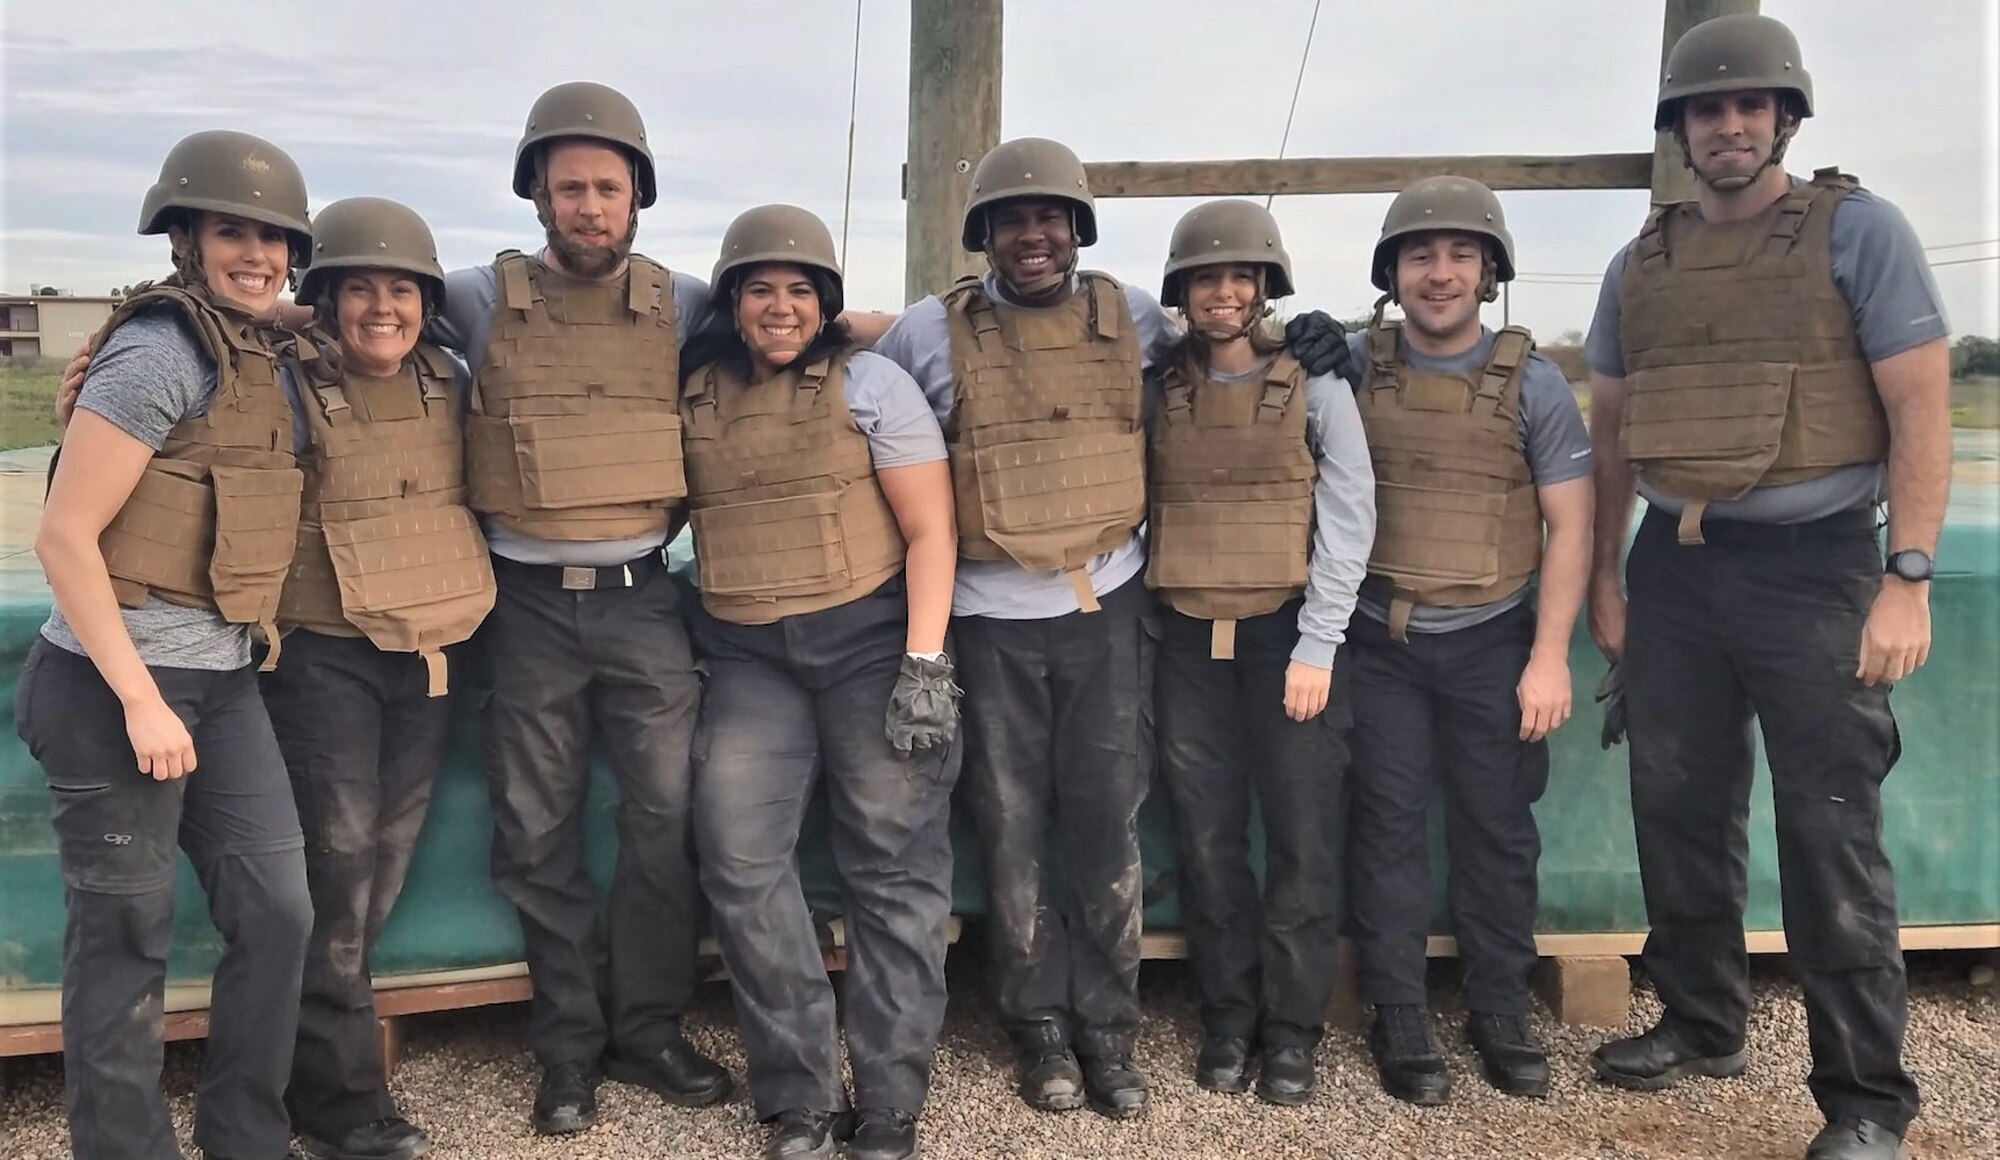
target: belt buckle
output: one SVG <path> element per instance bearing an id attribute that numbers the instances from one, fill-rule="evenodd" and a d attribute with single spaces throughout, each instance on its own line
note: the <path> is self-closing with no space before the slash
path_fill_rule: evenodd
<path id="1" fill-rule="evenodd" d="M 561 574 L 561 588 L 565 590 L 591 590 L 597 587 L 597 569 L 589 567 L 563 566 Z"/>

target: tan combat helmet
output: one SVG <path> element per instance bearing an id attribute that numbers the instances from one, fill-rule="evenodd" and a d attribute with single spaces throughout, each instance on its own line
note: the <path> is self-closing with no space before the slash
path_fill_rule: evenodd
<path id="1" fill-rule="evenodd" d="M 718 294 L 732 293 L 724 278 L 731 273 L 761 263 L 782 263 L 821 270 L 832 277 L 832 299 L 821 303 L 821 311 L 829 321 L 843 309 L 843 279 L 833 239 L 827 226 L 815 215 L 800 207 L 783 204 L 772 204 L 749 209 L 734 219 L 725 232 L 720 253 L 709 282 Z"/>
<path id="2" fill-rule="evenodd" d="M 1260 267 L 1265 271 L 1263 293 L 1267 299 L 1281 298 L 1293 293 L 1290 262 L 1273 215 L 1262 206 L 1241 199 L 1224 199 L 1204 203 L 1187 212 L 1178 222 L 1171 236 L 1160 296 L 1161 305 L 1172 308 L 1183 304 L 1183 272 L 1208 265 L 1241 263 Z"/>
<path id="3" fill-rule="evenodd" d="M 1718 17 L 1698 24 L 1677 41 L 1670 52 L 1657 97 L 1655 130 L 1675 130 L 1679 123 L 1681 102 L 1688 97 L 1709 93 L 1769 89 L 1794 94 L 1800 117 L 1812 116 L 1812 82 L 1803 66 L 1798 41 L 1790 29 L 1779 21 L 1763 15 L 1741 14 Z"/>
<path id="4" fill-rule="evenodd" d="M 1495 282 L 1508 282 L 1515 276 L 1513 242 L 1497 197 L 1491 189 L 1476 180 L 1453 175 L 1443 175 L 1419 179 L 1400 192 L 1390 206 L 1371 260 L 1371 278 L 1375 288 L 1393 294 L 1397 244 L 1410 234 L 1437 231 L 1456 231 L 1484 236 L 1494 242 Z"/>
<path id="5" fill-rule="evenodd" d="M 1022 197 L 1043 197 L 1067 201 L 1074 206 L 1076 239 L 1078 247 L 1093 245 L 1097 238 L 1094 204 L 1083 163 L 1069 147 L 1050 139 L 1029 137 L 1002 142 L 984 156 L 974 171 L 971 194 L 962 219 L 962 244 L 965 251 L 977 253 L 985 249 L 988 209 L 1001 201 Z"/>
<path id="6" fill-rule="evenodd" d="M 340 269 L 383 269 L 409 273 L 425 286 L 432 309 L 441 309 L 445 282 L 431 231 L 418 213 L 395 201 L 372 197 L 353 197 L 327 204 L 313 221 L 313 263 L 301 280 L 296 297 L 301 305 L 314 305 L 319 298 L 333 289 Z"/>
<path id="7" fill-rule="evenodd" d="M 517 196 L 529 199 L 536 174 L 537 146 L 560 138 L 590 138 L 620 147 L 631 156 L 635 169 L 638 209 L 653 205 L 656 195 L 654 160 L 648 146 L 643 122 L 633 102 L 616 90 L 594 82 L 580 81 L 558 85 L 542 94 L 532 107 L 516 150 L 513 189 Z"/>
<path id="8" fill-rule="evenodd" d="M 294 268 L 305 267 L 310 261 L 311 232 L 304 179 L 297 165 L 282 149 L 256 136 L 228 130 L 211 130 L 194 133 L 178 142 L 163 161 L 159 178 L 145 194 L 138 231 L 142 235 L 164 234 L 173 223 L 172 210 L 220 212 L 280 227 L 288 233 Z"/>

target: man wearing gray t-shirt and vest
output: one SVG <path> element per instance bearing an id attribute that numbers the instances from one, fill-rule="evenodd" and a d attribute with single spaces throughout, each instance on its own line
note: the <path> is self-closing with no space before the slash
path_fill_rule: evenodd
<path id="1" fill-rule="evenodd" d="M 1656 107 L 1656 128 L 1674 133 L 1697 180 L 1697 200 L 1659 207 L 1609 266 L 1588 341 L 1598 498 L 1590 622 L 1599 647 L 1623 670 L 1637 846 L 1651 930 L 1643 957 L 1666 1010 L 1654 1029 L 1600 1046 L 1593 1059 L 1600 1077 L 1630 1089 L 1658 1090 L 1688 1075 L 1730 1076 L 1742 1070 L 1749 995 L 1743 926 L 1753 715 L 1761 729 L 1771 775 L 1787 949 L 1802 981 L 1814 1065 L 1807 1081 L 1828 1123 L 1807 1150 L 1811 1160 L 1890 1159 L 1918 1108 L 1917 1087 L 1900 1059 L 1908 1002 L 1890 865 L 1881 844 L 1880 786 L 1900 751 L 1888 686 L 1922 666 L 1930 645 L 1928 582 L 1950 478 L 1947 327 L 1919 242 L 1898 210 L 1831 169 L 1797 182 L 1781 166 L 1787 144 L 1814 103 L 1795 37 L 1777 20 L 1731 15 L 1697 25 L 1672 49 Z M 1619 582 L 1635 486 L 1649 503 Z M 1875 508 L 1886 490 L 1891 499 L 1886 573 Z"/>
<path id="2" fill-rule="evenodd" d="M 1377 481 L 1378 532 L 1350 630 L 1355 728 L 1349 880 L 1362 999 L 1375 1007 L 1368 1040 L 1385 1091 L 1412 1104 L 1439 1104 L 1449 1097 L 1450 1077 L 1429 1020 L 1424 979 L 1432 895 L 1425 822 L 1435 780 L 1442 783 L 1446 820 L 1449 916 L 1464 967 L 1468 1034 L 1490 1084 L 1515 1095 L 1545 1096 L 1551 1078 L 1546 1059 L 1526 1025 L 1540 846 L 1532 807 L 1548 783 L 1547 735 L 1567 719 L 1572 701 L 1567 651 L 1587 580 L 1591 499 L 1589 441 L 1568 383 L 1522 328 L 1485 329 L 1479 310 L 1514 273 L 1513 243 L 1496 196 L 1466 177 L 1440 176 L 1416 181 L 1392 202 L 1373 255 L 1370 277 L 1384 294 L 1368 332 L 1352 339 L 1361 382 L 1357 398 Z M 1401 322 L 1381 322 L 1381 309 L 1393 299 L 1403 307 Z"/>

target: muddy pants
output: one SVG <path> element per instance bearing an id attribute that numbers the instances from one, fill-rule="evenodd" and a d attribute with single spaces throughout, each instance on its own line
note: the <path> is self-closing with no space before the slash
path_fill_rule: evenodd
<path id="1" fill-rule="evenodd" d="M 1463 966 L 1465 1004 L 1471 1011 L 1505 1015 L 1526 1014 L 1529 1004 L 1528 976 L 1538 957 L 1534 937 L 1540 840 L 1531 807 L 1547 787 L 1548 743 L 1519 741 L 1520 710 L 1516 689 L 1531 651 L 1535 619 L 1524 605 L 1479 624 L 1443 633 L 1410 632 L 1407 641 L 1395 641 L 1381 622 L 1357 613 L 1348 630 L 1354 670 L 1355 756 L 1349 862 L 1361 999 L 1375 1005 L 1426 1003 L 1426 945 L 1430 925 L 1432 892 L 1426 816 L 1438 782 L 1443 782 L 1449 914 Z"/>
<path id="2" fill-rule="evenodd" d="M 1141 949 L 1141 871 L 1136 818 L 1150 779 L 1139 758 L 1141 702 L 1146 696 L 1146 618 L 1152 615 L 1153 597 L 1136 578 L 1101 598 L 1101 611 L 1036 620 L 954 617 L 968 746 L 964 798 L 979 832 L 989 892 L 988 924 L 997 1006 L 1010 1033 L 1053 1019 L 1075 1035 L 1076 1050 L 1085 1055 L 1131 1052 L 1139 1023 L 1136 988 Z"/>
<path id="3" fill-rule="evenodd" d="M 1162 780 L 1171 794 L 1178 838 L 1178 873 L 1183 922 L 1200 991 L 1202 1028 L 1207 1035 L 1240 1037 L 1272 1047 L 1317 1045 L 1334 976 L 1343 892 L 1347 740 L 1352 714 L 1345 654 L 1336 663 L 1333 689 L 1325 711 L 1304 723 L 1291 720 L 1284 710 L 1285 675 L 1297 637 L 1298 600 L 1274 612 L 1238 621 L 1235 660 L 1210 659 L 1211 621 L 1164 610 L 1155 692 Z M 1251 867 L 1249 837 L 1252 801 L 1261 815 L 1267 868 L 1261 892 Z"/>
<path id="4" fill-rule="evenodd" d="M 835 1112 L 848 1106 L 841 1071 L 841 1023 L 853 1067 L 855 1104 L 920 1113 L 928 1090 L 932 1056 L 944 1017 L 952 864 L 948 807 L 959 764 L 955 745 L 898 755 L 885 735 L 885 713 L 905 650 L 906 598 L 901 577 L 848 604 L 752 627 L 690 614 L 708 677 L 695 749 L 695 813 L 703 883 L 732 985 L 756 1114 L 766 1119 L 793 1107 Z M 799 875 L 796 853 L 800 830 L 823 765 L 846 938 L 847 961 L 838 1013 Z"/>
<path id="5" fill-rule="evenodd" d="M 280 754 L 251 668 L 223 671 L 153 668 L 159 691 L 190 731 L 198 764 L 194 774 L 162 782 L 138 772 L 119 701 L 89 659 L 38 639 L 31 649 L 16 692 L 16 727 L 49 782 L 68 913 L 64 945 L 62 1014 L 66 1092 L 72 1151 L 79 1160 L 178 1160 L 180 1154 L 161 1091 L 166 963 L 172 940 L 176 850 L 185 851 L 206 894 L 212 919 L 223 938 L 195 1118 L 194 1143 L 212 1156 L 273 1157 L 285 1155 L 291 1138 L 283 1097 L 292 1062 L 302 968 L 312 919 L 298 822 Z"/>
<path id="6" fill-rule="evenodd" d="M 1732 1051 L 1743 1042 L 1750 1001 L 1743 923 L 1747 886 L 1747 819 L 1754 760 L 1752 721 L 1761 729 L 1771 776 L 1787 955 L 1802 979 L 1813 1065 L 1807 1082 L 1826 1117 L 1866 1117 L 1900 1132 L 1918 1112 L 1918 1090 L 1900 1060 L 1908 1006 L 1892 871 L 1881 841 L 1880 786 L 1901 751 L 1887 686 L 1865 687 L 1855 676 L 1863 623 L 1882 581 L 1882 558 L 1870 509 L 1802 525 L 1758 526 L 1709 521 L 1704 545 L 1682 546 L 1672 517 L 1649 510 L 1628 560 L 1629 613 L 1625 662 L 1633 809 L 1650 931 L 1643 959 L 1671 1019 L 1707 1048 Z"/>
<path id="7" fill-rule="evenodd" d="M 296 1130 L 322 1140 L 336 1139 L 365 1123 L 397 1114 L 382 1064 L 370 968 L 374 946 L 404 882 L 449 738 L 449 698 L 428 698 L 426 666 L 416 654 L 383 652 L 367 639 L 296 630 L 285 637 L 281 666 L 259 680 L 286 765 L 306 840 L 306 865 L 315 914 L 300 1003 L 298 1039 L 287 1103 Z"/>
<path id="8" fill-rule="evenodd" d="M 496 556 L 497 604 L 474 638 L 479 655 L 482 753 L 495 820 L 492 872 L 496 887 L 518 910 L 533 990 L 528 1038 L 541 1064 L 595 1064 L 607 1044 L 630 1056 L 655 1055 L 678 1033 L 678 1019 L 698 980 L 697 951 L 701 913 L 691 842 L 689 756 L 699 693 L 677 591 L 657 551 L 621 566 L 585 568 L 527 565 Z M 617 785 L 617 858 L 602 913 L 585 864 L 585 803 L 593 741 L 608 760 Z"/>

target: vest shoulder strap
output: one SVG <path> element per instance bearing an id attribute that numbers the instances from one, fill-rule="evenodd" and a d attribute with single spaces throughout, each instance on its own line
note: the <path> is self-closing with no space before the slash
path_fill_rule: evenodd
<path id="1" fill-rule="evenodd" d="M 1518 385 L 1529 357 L 1535 346 L 1531 333 L 1523 327 L 1509 325 L 1497 333 L 1493 348 L 1482 370 L 1478 393 L 1480 397 L 1491 401 L 1497 410 L 1510 392 L 1518 393 Z"/>
<path id="2" fill-rule="evenodd" d="M 1125 301 L 1123 285 L 1111 275 L 1095 270 L 1079 271 L 1082 288 L 1090 294 L 1090 318 L 1093 332 L 1102 340 L 1111 341 L 1118 339 L 1123 327 L 1123 321 L 1129 314 L 1129 308 Z"/>
<path id="3" fill-rule="evenodd" d="M 649 258 L 635 254 L 628 258 L 627 276 L 628 284 L 628 307 L 633 314 L 643 317 L 651 316 L 663 324 L 672 324 L 675 320 L 676 309 L 672 293 L 671 273 L 663 265 Z"/>
<path id="4" fill-rule="evenodd" d="M 1368 328 L 1365 345 L 1369 368 L 1365 379 L 1373 389 L 1391 389 L 1398 383 L 1398 364 L 1401 324 L 1400 320 L 1384 320 L 1373 324 Z"/>
<path id="5" fill-rule="evenodd" d="M 1649 266 L 1665 261 L 1667 257 L 1667 219 L 1678 210 L 1679 202 L 1653 206 L 1649 211 L 1628 257 L 1628 265 Z"/>
<path id="6" fill-rule="evenodd" d="M 532 309 L 541 296 L 533 284 L 529 258 L 519 250 L 508 250 L 497 255 L 494 266 L 500 285 L 501 303 L 509 309 L 526 313 Z"/>
<path id="7" fill-rule="evenodd" d="M 1288 353 L 1280 352 L 1267 368 L 1263 377 L 1264 387 L 1256 421 L 1277 423 L 1282 422 L 1296 394 L 1306 379 L 1303 367 Z"/>

